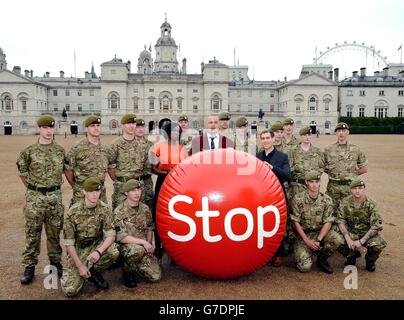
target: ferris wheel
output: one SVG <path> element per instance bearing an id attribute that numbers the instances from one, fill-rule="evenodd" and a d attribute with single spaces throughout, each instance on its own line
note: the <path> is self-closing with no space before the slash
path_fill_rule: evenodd
<path id="1" fill-rule="evenodd" d="M 335 46 L 328 46 L 325 51 L 320 51 L 318 57 L 316 48 L 316 57 L 313 58 L 314 64 L 332 63 L 334 67 L 338 67 L 344 69 L 343 66 L 348 60 L 356 56 L 357 60 L 356 64 L 360 63 L 361 65 L 356 65 L 355 68 L 364 67 L 368 67 L 369 69 L 378 70 L 382 69 L 388 65 L 387 56 L 383 56 L 381 50 L 377 50 L 374 45 L 367 46 L 364 42 L 358 44 L 356 41 L 350 42 L 345 41 L 341 44 L 335 43 Z"/>

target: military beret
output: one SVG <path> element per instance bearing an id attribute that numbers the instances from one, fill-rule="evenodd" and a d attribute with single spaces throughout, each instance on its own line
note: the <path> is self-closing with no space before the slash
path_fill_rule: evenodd
<path id="1" fill-rule="evenodd" d="M 85 127 L 87 127 L 93 124 L 101 124 L 101 118 L 98 116 L 94 115 L 90 115 L 90 116 L 86 118 L 84 123 Z"/>
<path id="2" fill-rule="evenodd" d="M 314 170 L 306 172 L 305 176 L 305 180 L 309 181 L 316 180 L 320 180 L 321 176 L 321 174 L 317 171 L 312 171 Z"/>
<path id="3" fill-rule="evenodd" d="M 39 127 L 44 126 L 50 127 L 54 127 L 55 123 L 55 121 L 53 117 L 49 115 L 44 115 L 40 117 L 39 117 L 37 121 L 38 128 Z"/>
<path id="4" fill-rule="evenodd" d="M 96 191 L 100 191 L 102 188 L 102 183 L 99 178 L 93 177 L 89 177 L 84 181 L 82 185 L 85 191 L 90 192 Z"/>
<path id="5" fill-rule="evenodd" d="M 301 130 L 300 128 L 299 135 L 303 135 L 310 134 L 311 132 L 311 131 L 310 127 L 303 127 Z"/>
<path id="6" fill-rule="evenodd" d="M 276 132 L 274 131 L 283 130 L 283 125 L 284 127 L 283 123 L 282 123 L 279 121 L 276 122 L 271 125 L 271 131 Z"/>
<path id="7" fill-rule="evenodd" d="M 295 124 L 293 123 L 295 123 L 293 119 L 292 118 L 288 118 L 283 121 L 283 125 Z"/>
<path id="8" fill-rule="evenodd" d="M 247 125 L 248 125 L 248 121 L 246 117 L 239 117 L 236 121 L 236 127 L 241 127 Z"/>
<path id="9" fill-rule="evenodd" d="M 121 124 L 135 123 L 136 115 L 131 113 L 127 114 L 125 114 L 121 119 Z"/>
<path id="10" fill-rule="evenodd" d="M 345 129 L 349 130 L 349 126 L 345 123 L 343 122 L 341 122 L 337 124 L 334 131 L 335 132 L 339 129 Z"/>
<path id="11" fill-rule="evenodd" d="M 231 114 L 228 112 L 222 112 L 220 113 L 219 114 L 219 120 L 230 120 L 231 118 Z"/>
<path id="12" fill-rule="evenodd" d="M 133 179 L 129 179 L 122 187 L 121 192 L 123 193 L 128 192 L 136 188 L 141 188 L 141 184 L 140 181 Z"/>
<path id="13" fill-rule="evenodd" d="M 136 125 L 139 126 L 144 126 L 145 125 L 145 121 L 142 119 L 141 118 L 137 118 L 135 121 Z"/>
<path id="14" fill-rule="evenodd" d="M 361 186 L 365 186 L 365 182 L 361 179 L 359 178 L 357 178 L 353 180 L 350 184 L 350 188 L 353 188 Z"/>
<path id="15" fill-rule="evenodd" d="M 188 121 L 188 117 L 184 114 L 181 114 L 178 118 L 178 122 L 186 120 L 184 121 Z"/>

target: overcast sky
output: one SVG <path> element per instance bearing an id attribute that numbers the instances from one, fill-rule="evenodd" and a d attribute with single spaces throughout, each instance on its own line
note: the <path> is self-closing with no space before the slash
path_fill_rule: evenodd
<path id="1" fill-rule="evenodd" d="M 1 0 L 0 46 L 6 54 L 9 70 L 16 64 L 23 69 L 34 69 L 34 75 L 42 75 L 49 70 L 52 76 L 57 76 L 60 70 L 64 70 L 67 76 L 74 75 L 74 51 L 76 51 L 76 74 L 82 77 L 94 61 L 96 74 L 100 75 L 100 64 L 113 58 L 114 54 L 125 61 L 132 60 L 132 72 L 136 72 L 137 59 L 145 44 L 152 45 L 154 59 L 154 46 L 160 35 L 160 26 L 164 20 L 165 11 L 172 28 L 172 36 L 181 48 L 181 59 L 187 57 L 188 73 L 200 73 L 200 63 L 216 57 L 219 61 L 229 65 L 234 64 L 234 47 L 236 52 L 236 59 L 240 64 L 249 66 L 249 75 L 257 80 L 272 80 L 297 78 L 303 64 L 312 64 L 316 46 L 318 53 L 343 41 L 373 44 L 389 62 L 400 62 L 399 46 L 404 42 L 404 1 L 396 0 L 375 1 L 371 0 L 313 0 L 292 1 L 288 0 L 270 1 L 249 0 L 245 1 L 220 1 L 216 0 L 192 1 L 168 0 L 137 1 L 73 0 L 66 1 L 56 0 Z M 350 71 L 365 66 L 364 56 L 350 51 L 332 56 L 333 67 L 345 68 Z"/>

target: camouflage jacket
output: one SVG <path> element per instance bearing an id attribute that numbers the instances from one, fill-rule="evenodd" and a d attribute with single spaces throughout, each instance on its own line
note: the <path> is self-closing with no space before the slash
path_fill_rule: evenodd
<path id="1" fill-rule="evenodd" d="M 296 147 L 293 145 L 287 145 L 287 144 L 283 142 L 283 139 L 280 145 L 274 145 L 274 147 L 275 149 L 288 155 L 289 163 L 291 167 L 292 165 L 292 155 L 293 149 Z"/>
<path id="2" fill-rule="evenodd" d="M 297 139 L 295 135 L 292 135 L 292 137 L 290 141 L 288 143 L 285 138 L 286 137 L 282 137 L 282 144 L 284 144 L 288 147 L 292 148 L 292 149 L 296 147 L 300 144 L 299 140 Z"/>
<path id="3" fill-rule="evenodd" d="M 290 162 L 292 163 L 291 171 L 294 179 L 304 179 L 305 173 L 311 170 L 315 170 L 320 173 L 324 172 L 325 162 L 324 153 L 320 149 L 316 147 L 311 145 L 308 151 L 304 151 L 299 145 L 291 151 L 291 156 L 292 158 Z"/>
<path id="4" fill-rule="evenodd" d="M 67 161 L 67 169 L 74 171 L 75 183 L 80 185 L 89 177 L 96 177 L 103 181 L 104 181 L 108 170 L 109 158 L 109 153 L 108 148 L 101 144 L 101 142 L 97 145 L 90 143 L 86 137 L 72 146 L 66 157 Z"/>
<path id="5" fill-rule="evenodd" d="M 356 234 L 363 235 L 370 229 L 379 230 L 379 231 L 383 229 L 382 224 L 383 224 L 382 219 L 378 211 L 375 201 L 369 197 L 365 195 L 365 199 L 360 205 L 356 204 L 352 195 L 349 195 L 342 200 L 338 208 L 336 223 L 343 223 L 346 227 L 348 231 Z"/>
<path id="6" fill-rule="evenodd" d="M 84 247 L 89 246 L 107 237 L 115 237 L 115 228 L 113 215 L 111 210 L 108 205 L 99 200 L 94 208 L 87 208 L 83 199 L 74 204 L 69 210 L 66 215 L 64 223 L 64 246 L 74 245 L 77 247 Z"/>
<path id="7" fill-rule="evenodd" d="M 140 239 L 147 240 L 147 233 L 155 229 L 154 223 L 153 222 L 151 212 L 147 205 L 140 202 L 138 206 L 134 207 L 130 206 L 127 200 L 126 200 L 118 206 L 114 211 L 115 223 L 117 235 L 117 242 L 119 242 L 127 236 L 132 236 Z"/>
<path id="8" fill-rule="evenodd" d="M 303 192 L 296 194 L 292 199 L 291 205 L 292 209 L 291 219 L 299 223 L 302 227 L 305 232 L 309 232 L 320 231 L 325 223 L 333 223 L 335 219 L 333 215 L 333 204 L 332 200 L 329 196 L 319 192 L 317 199 L 312 199 L 309 195 L 307 191 L 303 191 Z"/>
<path id="9" fill-rule="evenodd" d="M 367 165 L 367 160 L 363 152 L 356 145 L 349 143 L 345 145 L 341 145 L 337 142 L 332 144 L 325 148 L 324 152 L 325 158 L 325 172 L 328 174 L 331 181 L 333 180 L 340 181 L 352 180 L 357 177 L 356 170 Z"/>
<path id="10" fill-rule="evenodd" d="M 27 181 L 28 183 L 37 187 L 47 187 L 60 186 L 63 182 L 63 172 L 65 168 L 65 152 L 63 148 L 55 142 L 48 145 L 40 144 L 39 141 L 28 146 L 21 151 L 16 162 L 20 177 L 21 176 L 27 177 Z"/>

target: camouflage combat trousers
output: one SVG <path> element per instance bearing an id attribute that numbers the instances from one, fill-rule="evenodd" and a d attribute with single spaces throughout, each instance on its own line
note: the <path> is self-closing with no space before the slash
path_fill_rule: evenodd
<path id="1" fill-rule="evenodd" d="M 313 264 L 313 256 L 314 252 L 305 244 L 303 240 L 299 237 L 295 243 L 294 252 L 296 267 L 302 272 L 309 272 Z M 331 229 L 327 234 L 324 239 L 325 244 L 317 253 L 326 259 L 330 257 L 339 247 L 341 245 L 340 236 L 341 235 Z M 312 240 L 314 240 L 319 236 L 320 231 L 316 232 L 310 232 L 305 234 Z"/>
<path id="2" fill-rule="evenodd" d="M 63 227 L 63 223 L 64 207 L 62 203 L 62 195 L 60 190 L 44 194 L 40 192 L 27 189 L 26 196 L 26 205 L 23 211 L 25 218 L 25 227 L 26 245 L 22 262 L 23 267 L 35 266 L 38 262 L 38 257 L 40 253 L 40 248 L 42 229 L 44 224 L 47 240 L 47 250 L 50 263 L 61 262 L 62 249 L 60 245 L 60 233 Z"/>
<path id="3" fill-rule="evenodd" d="M 151 177 L 144 180 L 143 181 L 142 188 L 142 192 L 140 202 L 144 203 L 145 204 L 151 209 L 152 209 L 153 203 L 153 184 L 152 179 Z M 118 181 L 114 182 L 114 191 L 112 195 L 112 210 L 114 210 L 122 203 L 126 200 L 126 196 L 125 194 L 121 192 L 121 190 L 124 184 L 124 182 L 123 182 Z"/>
<path id="4" fill-rule="evenodd" d="M 85 283 L 86 279 L 80 276 L 79 272 L 76 266 L 70 256 L 67 256 L 67 263 L 64 267 L 63 271 L 63 275 L 61 279 L 61 287 L 63 292 L 66 296 L 71 297 L 77 295 L 80 291 Z M 118 247 L 116 243 L 113 243 L 103 254 L 94 266 L 94 271 L 101 272 L 107 269 L 112 263 L 116 261 L 119 255 Z M 93 252 L 96 248 L 100 246 L 103 241 L 103 239 L 94 245 L 83 248 L 76 248 L 79 258 L 83 263 L 83 264 L 88 266 L 87 258 L 89 254 Z"/>
<path id="5" fill-rule="evenodd" d="M 162 271 L 157 259 L 154 255 L 149 255 L 146 251 L 143 246 L 136 244 L 121 244 L 119 248 L 120 253 L 124 259 L 124 267 L 125 271 L 131 272 L 136 272 L 147 280 L 152 282 L 156 282 L 160 280 L 162 276 Z"/>
<path id="6" fill-rule="evenodd" d="M 78 184 L 74 184 L 73 187 L 73 196 L 70 203 L 70 208 L 74 204 L 80 200 L 84 198 L 83 188 Z M 104 184 L 101 191 L 100 200 L 106 204 L 108 204 L 106 194 L 106 189 Z"/>
<path id="7" fill-rule="evenodd" d="M 330 196 L 332 198 L 334 206 L 334 213 L 335 215 L 339 204 L 341 200 L 351 194 L 350 191 L 349 184 L 339 184 L 335 183 L 330 180 L 327 186 L 327 190 L 326 194 Z"/>
<path id="8" fill-rule="evenodd" d="M 367 250 L 365 257 L 366 262 L 373 263 L 379 258 L 380 254 L 387 245 L 387 243 L 382 236 L 379 234 L 374 237 L 368 240 L 364 245 Z M 340 238 L 340 242 L 341 244 L 338 250 L 344 257 L 350 257 L 355 255 L 355 251 L 348 248 L 345 239 L 342 234 L 339 234 Z M 361 239 L 365 235 L 363 234 L 360 235 L 349 231 L 350 238 L 354 241 Z"/>

